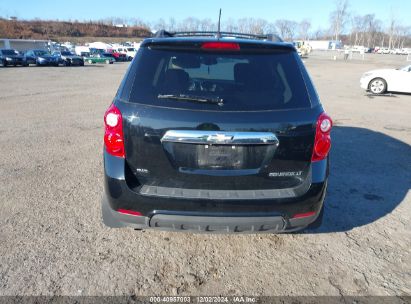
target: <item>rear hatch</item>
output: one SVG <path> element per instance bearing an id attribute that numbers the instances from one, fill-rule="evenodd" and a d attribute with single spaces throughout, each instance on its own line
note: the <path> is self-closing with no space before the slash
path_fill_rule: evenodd
<path id="1" fill-rule="evenodd" d="M 315 123 L 321 109 L 312 107 L 294 48 L 282 45 L 242 43 L 211 44 L 209 48 L 204 48 L 204 42 L 194 41 L 189 43 L 184 40 L 163 39 L 143 44 L 120 89 L 118 107 L 122 111 L 128 184 L 141 194 L 202 198 L 243 198 L 249 196 L 253 198 L 284 197 L 303 194 L 311 184 L 310 166 L 315 132 Z"/>

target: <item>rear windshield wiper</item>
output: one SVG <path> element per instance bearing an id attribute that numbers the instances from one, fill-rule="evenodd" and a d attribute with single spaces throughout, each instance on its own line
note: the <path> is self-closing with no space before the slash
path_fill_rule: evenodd
<path id="1" fill-rule="evenodd" d="M 224 105 L 224 101 L 222 98 L 216 97 L 210 97 L 196 96 L 181 94 L 159 94 L 157 97 L 160 99 L 171 99 L 183 101 L 194 102 L 202 103 L 215 104 L 220 106 Z"/>

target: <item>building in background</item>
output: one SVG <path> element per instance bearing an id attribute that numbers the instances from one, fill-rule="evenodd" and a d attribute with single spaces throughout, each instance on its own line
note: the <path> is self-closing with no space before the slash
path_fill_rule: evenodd
<path id="1" fill-rule="evenodd" d="M 331 50 L 342 49 L 342 45 L 341 41 L 331 40 L 310 40 L 308 42 L 312 50 Z"/>
<path id="2" fill-rule="evenodd" d="M 38 49 L 50 51 L 51 41 L 47 40 L 37 40 L 15 39 L 4 39 L 0 38 L 0 48 L 14 49 L 21 52 L 21 51 L 25 51 L 31 49 Z"/>

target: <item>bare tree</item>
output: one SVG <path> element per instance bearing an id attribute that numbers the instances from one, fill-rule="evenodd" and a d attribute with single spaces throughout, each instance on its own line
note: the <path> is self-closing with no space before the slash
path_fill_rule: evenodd
<path id="1" fill-rule="evenodd" d="M 175 31 L 176 29 L 176 20 L 172 17 L 170 17 L 168 23 L 167 30 L 171 31 Z"/>
<path id="2" fill-rule="evenodd" d="M 280 19 L 275 22 L 275 24 L 281 37 L 285 40 L 291 40 L 291 42 L 294 38 L 296 29 L 297 29 L 298 23 L 294 21 L 284 19 Z"/>
<path id="3" fill-rule="evenodd" d="M 344 29 L 349 18 L 349 13 L 348 9 L 349 5 L 348 0 L 335 0 L 335 9 L 330 15 L 331 30 L 333 34 L 334 40 L 339 40 L 341 34 L 344 30 Z"/>
<path id="4" fill-rule="evenodd" d="M 265 28 L 265 33 L 268 34 L 278 34 L 277 28 L 276 27 L 274 23 L 268 23 Z"/>
<path id="5" fill-rule="evenodd" d="M 159 18 L 161 19 L 158 19 L 156 23 L 154 24 L 153 29 L 156 31 L 164 29 L 167 29 L 167 25 L 164 19 L 163 18 Z"/>
<path id="6" fill-rule="evenodd" d="M 309 36 L 309 32 L 311 27 L 311 23 L 309 20 L 305 19 L 304 20 L 300 22 L 298 26 L 299 30 L 299 35 L 300 39 L 304 40 L 308 40 Z"/>
<path id="7" fill-rule="evenodd" d="M 377 37 L 379 31 L 381 31 L 381 21 L 377 19 L 376 19 L 374 14 L 369 14 L 364 16 L 365 20 L 366 29 L 366 33 L 365 37 L 366 41 L 366 46 L 370 48 L 371 47 L 375 46 Z"/>
<path id="8" fill-rule="evenodd" d="M 410 26 L 397 26 L 396 32 L 397 32 L 398 37 L 396 47 L 397 48 L 401 49 L 404 48 L 404 44 L 408 36 L 409 39 L 410 35 Z"/>
<path id="9" fill-rule="evenodd" d="M 395 40 L 396 31 L 397 25 L 397 20 L 393 12 L 391 12 L 391 15 L 388 27 L 387 33 L 389 37 L 388 43 L 388 47 L 389 49 L 393 48 L 393 47 Z"/>
<path id="10" fill-rule="evenodd" d="M 231 18 L 229 18 L 229 19 L 223 22 L 221 26 L 224 31 L 231 32 L 238 32 L 239 30 L 237 25 L 237 21 Z"/>
<path id="11" fill-rule="evenodd" d="M 179 24 L 179 30 L 184 31 L 198 31 L 200 26 L 200 22 L 197 18 L 191 17 L 189 17 L 185 19 Z"/>
<path id="12" fill-rule="evenodd" d="M 210 18 L 206 18 L 208 19 L 204 19 L 200 20 L 199 25 L 200 30 L 203 31 L 212 31 L 217 29 L 217 27 Z"/>

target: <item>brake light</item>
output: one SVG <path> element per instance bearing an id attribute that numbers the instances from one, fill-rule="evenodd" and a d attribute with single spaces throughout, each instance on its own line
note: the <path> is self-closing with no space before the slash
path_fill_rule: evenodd
<path id="1" fill-rule="evenodd" d="M 141 216 L 143 215 L 139 212 L 137 211 L 128 210 L 124 209 L 118 209 L 117 212 L 124 214 L 136 216 Z"/>
<path id="2" fill-rule="evenodd" d="M 206 42 L 202 44 L 202 49 L 209 49 L 228 50 L 240 50 L 240 47 L 238 43 L 226 42 Z"/>
<path id="3" fill-rule="evenodd" d="M 124 158 L 125 157 L 124 150 L 124 141 L 122 123 L 122 116 L 120 111 L 113 103 L 105 113 L 104 118 L 105 128 L 104 141 L 107 152 L 111 155 Z"/>
<path id="4" fill-rule="evenodd" d="M 331 140 L 330 133 L 332 126 L 332 121 L 330 117 L 326 113 L 322 113 L 319 117 L 316 124 L 316 130 L 312 157 L 311 161 L 318 161 L 322 160 L 326 158 L 330 150 L 331 146 Z"/>

